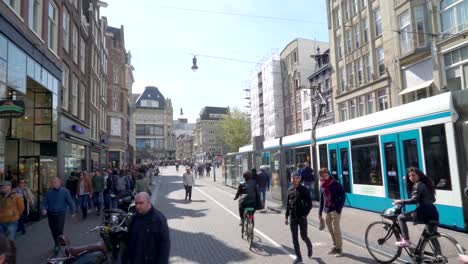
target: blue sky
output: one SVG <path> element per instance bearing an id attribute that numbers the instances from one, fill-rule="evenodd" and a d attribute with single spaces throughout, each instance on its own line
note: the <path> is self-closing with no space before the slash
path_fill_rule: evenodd
<path id="1" fill-rule="evenodd" d="M 131 53 L 135 79 L 133 93 L 141 93 L 148 84 L 158 87 L 164 96 L 171 98 L 174 109 L 174 119 L 180 118 L 180 108 L 183 108 L 184 115 L 191 123 L 195 121 L 202 107 L 207 106 L 227 106 L 245 109 L 245 88 L 255 68 L 255 64 L 246 63 L 202 57 L 198 57 L 199 71 L 193 72 L 190 68 L 192 64 L 192 54 L 201 54 L 256 62 L 276 51 L 277 55 L 292 40 L 297 37 L 328 41 L 326 0 L 173 0 L 169 1 L 155 0 L 108 0 L 109 7 L 101 9 L 101 15 L 108 17 L 109 26 L 118 27 L 124 24 L 126 47 Z M 295 22 L 180 10 L 165 7 L 172 7 L 273 17 L 278 17 L 311 21 L 307 23 Z"/>

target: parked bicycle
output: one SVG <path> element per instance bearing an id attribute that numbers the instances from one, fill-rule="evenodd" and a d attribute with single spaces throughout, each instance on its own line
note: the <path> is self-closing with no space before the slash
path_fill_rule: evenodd
<path id="1" fill-rule="evenodd" d="M 403 249 L 407 252 L 413 263 L 458 263 L 458 256 L 464 254 L 464 249 L 454 238 L 447 234 L 443 233 L 437 231 L 437 224 L 429 224 L 425 223 L 425 227 L 416 246 L 414 247 L 402 248 L 395 245 L 396 242 L 402 239 L 400 226 L 396 220 L 405 208 L 400 206 L 397 206 L 384 210 L 382 214 L 382 220 L 370 224 L 367 229 L 365 235 L 365 241 L 367 249 L 373 258 L 380 263 L 391 263 L 401 256 Z"/>
<path id="2" fill-rule="evenodd" d="M 245 208 L 244 213 L 244 220 L 242 225 L 241 234 L 242 239 L 246 238 L 249 243 L 249 249 L 251 249 L 253 245 L 254 231 L 254 215 L 255 209 L 253 208 Z"/>

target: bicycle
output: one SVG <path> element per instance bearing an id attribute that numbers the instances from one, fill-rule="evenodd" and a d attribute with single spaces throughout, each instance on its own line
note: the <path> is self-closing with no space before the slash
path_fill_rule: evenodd
<path id="1" fill-rule="evenodd" d="M 397 206 L 384 210 L 382 214 L 382 220 L 371 223 L 368 227 L 365 233 L 365 239 L 366 247 L 372 257 L 379 263 L 391 263 L 401 256 L 403 248 L 414 263 L 458 263 L 458 256 L 464 254 L 465 249 L 452 237 L 446 233 L 437 232 L 438 223 L 423 223 L 426 225 L 416 246 L 405 248 L 399 247 L 394 243 L 402 239 L 400 226 L 397 221 L 397 217 L 401 214 L 403 210 L 401 206 Z M 391 221 L 385 221 L 384 218 Z"/>
<path id="2" fill-rule="evenodd" d="M 249 243 L 249 249 L 252 249 L 253 244 L 254 232 L 254 215 L 255 209 L 253 208 L 245 208 L 244 211 L 244 220 L 242 224 L 241 235 L 242 239 L 246 238 Z"/>

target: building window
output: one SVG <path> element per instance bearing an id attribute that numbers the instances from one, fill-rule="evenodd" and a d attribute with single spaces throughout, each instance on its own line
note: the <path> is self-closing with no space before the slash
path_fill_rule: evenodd
<path id="1" fill-rule="evenodd" d="M 357 25 L 353 28 L 354 33 L 355 45 L 355 47 L 356 49 L 360 47 L 360 27 L 361 26 Z"/>
<path id="2" fill-rule="evenodd" d="M 452 190 L 450 173 L 448 153 L 448 149 L 446 140 L 446 136 L 444 124 L 439 124 L 431 126 L 422 128 L 422 133 L 424 149 L 424 155 L 426 167 L 427 175 L 434 183 L 436 189 L 445 190 Z"/>
<path id="3" fill-rule="evenodd" d="M 388 109 L 388 96 L 386 92 L 386 89 L 382 89 L 377 92 L 378 96 L 378 111 L 382 111 L 383 110 Z"/>
<path id="4" fill-rule="evenodd" d="M 342 39 L 341 35 L 337 35 L 337 49 L 338 59 L 342 59 L 343 55 L 343 46 Z"/>
<path id="5" fill-rule="evenodd" d="M 111 119 L 111 123 L 110 132 L 111 136 L 116 136 L 120 137 L 121 135 L 121 120 L 120 118 L 112 117 Z"/>
<path id="6" fill-rule="evenodd" d="M 54 1 L 49 1 L 48 14 L 48 47 L 57 54 L 58 40 L 58 13 L 58 9 L 54 3 L 52 2 Z"/>
<path id="7" fill-rule="evenodd" d="M 330 79 L 326 79 L 325 82 L 325 91 L 329 90 L 330 88 Z"/>
<path id="8" fill-rule="evenodd" d="M 366 54 L 364 58 L 365 58 L 366 68 L 366 74 L 367 80 L 368 82 L 373 80 L 373 73 L 372 62 L 370 54 Z"/>
<path id="9" fill-rule="evenodd" d="M 361 57 L 359 60 L 358 58 L 358 72 L 357 70 L 358 83 L 359 85 L 363 84 L 363 65 Z"/>
<path id="10" fill-rule="evenodd" d="M 115 65 L 113 71 L 113 82 L 114 84 L 118 84 L 119 82 L 119 69 L 117 65 Z"/>
<path id="11" fill-rule="evenodd" d="M 332 112 L 333 110 L 332 97 L 330 96 L 329 95 L 326 99 L 326 111 L 328 112 Z"/>
<path id="12" fill-rule="evenodd" d="M 21 2 L 23 1 L 19 0 L 3 0 L 3 2 L 4 2 L 8 5 L 19 15 L 20 15 L 21 11 Z"/>
<path id="13" fill-rule="evenodd" d="M 346 54 L 347 54 L 352 50 L 352 46 L 351 35 L 351 31 L 347 31 L 345 32 L 346 44 L 345 42 Z"/>
<path id="14" fill-rule="evenodd" d="M 334 10 L 335 23 L 335 27 L 336 29 L 340 27 L 341 25 L 341 13 L 339 8 Z"/>
<path id="15" fill-rule="evenodd" d="M 85 62 L 86 54 L 86 44 L 84 39 L 82 38 L 80 38 L 80 68 L 82 73 L 85 73 L 85 66 L 86 60 Z"/>
<path id="16" fill-rule="evenodd" d="M 359 0 L 352 0 L 353 4 L 353 15 L 356 15 L 358 13 L 359 9 Z"/>
<path id="17" fill-rule="evenodd" d="M 344 15 L 344 20 L 345 22 L 349 20 L 350 17 L 349 10 L 348 0 L 346 0 L 342 2 Z"/>
<path id="18" fill-rule="evenodd" d="M 118 109 L 118 92 L 114 90 L 112 93 L 112 99 L 113 103 L 112 108 L 113 111 L 117 111 Z"/>
<path id="19" fill-rule="evenodd" d="M 310 120 L 311 116 L 311 112 L 310 114 L 311 109 L 310 108 L 306 108 L 303 110 L 304 120 L 305 121 L 306 121 Z"/>
<path id="20" fill-rule="evenodd" d="M 345 87 L 346 85 L 344 75 L 344 71 L 343 67 L 341 67 L 338 69 L 339 83 L 340 87 L 340 91 L 343 92 L 345 91 Z"/>
<path id="21" fill-rule="evenodd" d="M 366 18 L 365 18 L 361 20 L 361 24 L 363 33 L 363 42 L 364 44 L 368 43 L 369 39 L 368 38 L 368 23 Z"/>
<path id="22" fill-rule="evenodd" d="M 292 58 L 293 56 L 293 63 L 296 63 L 297 61 L 297 52 L 293 52 L 292 56 L 293 54 Z"/>
<path id="23" fill-rule="evenodd" d="M 78 78 L 74 73 L 72 76 L 72 115 L 77 116 L 78 116 Z"/>
<path id="24" fill-rule="evenodd" d="M 73 23 L 72 30 L 72 53 L 73 61 L 76 63 L 74 64 L 78 64 L 78 29 L 75 23 Z"/>
<path id="25" fill-rule="evenodd" d="M 379 76 L 383 76 L 385 73 L 384 56 L 384 52 L 383 48 L 379 48 L 378 50 L 377 48 L 377 59 L 379 72 Z"/>
<path id="26" fill-rule="evenodd" d="M 349 100 L 349 119 L 354 119 L 356 116 L 356 99 L 353 99 Z"/>
<path id="27" fill-rule="evenodd" d="M 367 8 L 367 0 L 360 0 L 361 4 L 361 8 L 364 9 L 366 6 Z"/>
<path id="28" fill-rule="evenodd" d="M 367 95 L 367 114 L 370 114 L 375 112 L 375 106 L 374 108 L 375 102 L 375 98 L 373 93 L 371 93 Z"/>
<path id="29" fill-rule="evenodd" d="M 382 177 L 378 136 L 372 136 L 374 137 L 362 138 L 364 139 L 351 140 L 352 161 L 353 173 L 353 184 L 370 185 L 382 185 Z"/>
<path id="30" fill-rule="evenodd" d="M 69 100 L 69 77 L 70 73 L 69 68 L 66 64 L 63 64 L 63 68 L 62 87 L 62 109 L 67 110 L 68 112 Z"/>
<path id="31" fill-rule="evenodd" d="M 360 96 L 359 99 L 358 112 L 358 116 L 364 116 L 365 114 L 365 108 L 366 100 L 366 96 Z"/>
<path id="32" fill-rule="evenodd" d="M 40 37 L 41 37 L 42 33 L 42 0 L 29 0 L 29 28 L 33 31 Z"/>
<path id="33" fill-rule="evenodd" d="M 79 117 L 81 120 L 85 120 L 85 104 L 86 92 L 86 88 L 84 84 L 85 83 L 81 83 L 79 98 L 79 103 L 80 113 Z"/>
<path id="34" fill-rule="evenodd" d="M 419 34 L 416 34 L 417 38 L 417 47 L 421 48 L 422 47 L 426 47 L 427 45 L 426 32 L 425 7 L 421 6 L 417 6 L 414 10 L 416 27 L 416 32 Z"/>
<path id="35" fill-rule="evenodd" d="M 354 87 L 354 63 L 351 63 L 347 65 L 347 89 Z"/>
<path id="36" fill-rule="evenodd" d="M 380 8 L 378 8 L 374 10 L 374 15 L 375 33 L 376 37 L 380 36 L 382 33 L 382 28 L 381 19 Z"/>
<path id="37" fill-rule="evenodd" d="M 348 109 L 347 102 L 342 102 L 344 103 L 339 104 L 340 113 L 340 117 L 341 121 L 345 121 L 349 119 L 348 114 Z"/>
<path id="38" fill-rule="evenodd" d="M 441 3 L 441 22 L 442 32 L 448 34 L 447 36 L 450 36 L 450 34 L 455 34 L 459 32 L 463 31 L 468 28 L 468 0 L 443 0 Z"/>
<path id="39" fill-rule="evenodd" d="M 399 18 L 399 25 L 400 33 L 399 31 L 400 42 L 400 46 L 401 54 L 405 54 L 412 50 L 412 41 L 411 22 L 410 15 L 409 11 L 406 11 L 400 15 Z"/>

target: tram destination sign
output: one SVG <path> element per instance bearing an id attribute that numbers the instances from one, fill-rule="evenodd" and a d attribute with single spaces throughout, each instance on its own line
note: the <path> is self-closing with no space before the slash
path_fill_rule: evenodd
<path id="1" fill-rule="evenodd" d="M 20 100 L 0 100 L 0 118 L 4 119 L 11 118 L 19 118 L 25 115 L 25 106 L 24 101 Z"/>

